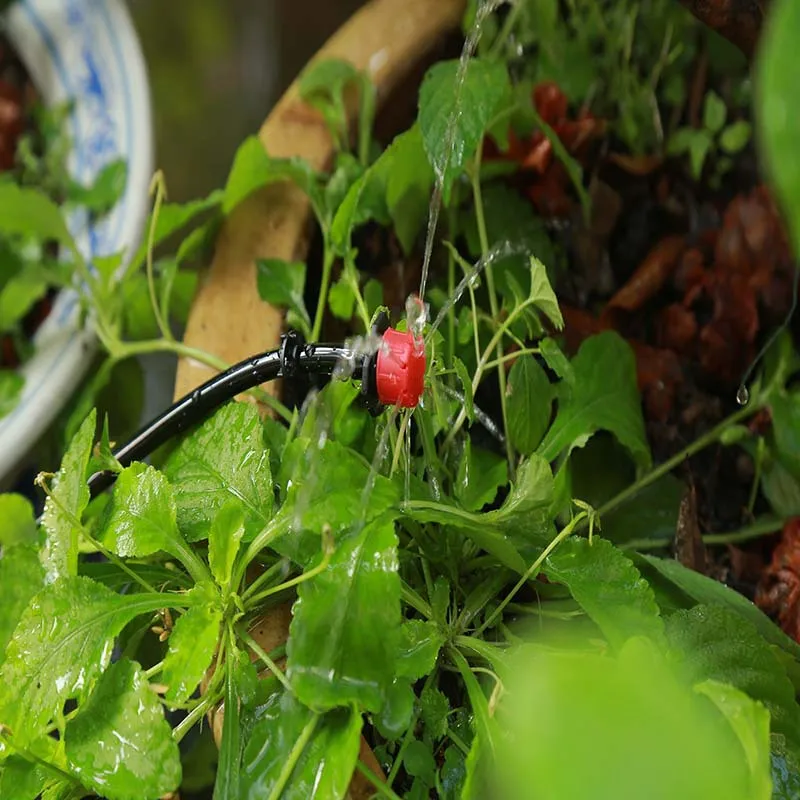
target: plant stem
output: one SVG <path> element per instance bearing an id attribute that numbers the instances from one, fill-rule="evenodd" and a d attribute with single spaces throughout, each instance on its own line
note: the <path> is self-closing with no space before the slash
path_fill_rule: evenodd
<path id="1" fill-rule="evenodd" d="M 160 331 L 165 340 L 170 341 L 175 340 L 166 320 L 162 317 L 156 291 L 153 263 L 153 252 L 155 244 L 155 231 L 162 204 L 166 193 L 163 175 L 160 170 L 153 175 L 150 187 L 150 194 L 155 196 L 148 234 L 148 240 L 146 256 L 146 275 L 150 299 L 153 313 Z"/>
<path id="2" fill-rule="evenodd" d="M 379 795 L 390 800 L 401 800 L 400 796 L 395 793 L 389 786 L 382 781 L 360 759 L 356 763 L 356 768 L 371 784 Z"/>
<path id="3" fill-rule="evenodd" d="M 240 637 L 256 654 L 263 662 L 274 676 L 282 684 L 286 691 L 292 694 L 293 692 L 291 685 L 283 672 L 258 643 L 247 631 L 240 628 L 238 632 Z"/>
<path id="4" fill-rule="evenodd" d="M 703 544 L 710 545 L 737 544 L 780 531 L 788 520 L 777 518 L 769 518 L 729 533 L 709 534 L 702 537 Z M 632 540 L 621 545 L 624 549 L 641 551 L 642 550 L 658 549 L 669 547 L 674 541 L 674 537 L 666 538 Z"/>
<path id="5" fill-rule="evenodd" d="M 290 565 L 288 559 L 280 559 L 254 580 L 243 592 L 241 596 L 243 603 L 246 603 L 252 594 L 258 591 L 264 584 L 269 582 L 277 573 L 288 571 Z"/>
<path id="6" fill-rule="evenodd" d="M 559 544 L 576 530 L 578 523 L 589 518 L 589 512 L 579 512 L 549 544 L 492 613 L 475 633 L 475 637 L 480 636 L 482 632 L 492 625 L 518 592 L 525 584 L 540 568 L 545 559 Z"/>
<path id="7" fill-rule="evenodd" d="M 476 219 L 482 257 L 486 258 L 489 251 L 489 245 L 484 212 L 480 179 L 481 151 L 481 145 L 479 145 L 475 159 L 471 177 Z M 506 450 L 509 466 L 509 477 L 513 481 L 515 469 L 514 449 L 508 434 L 506 391 L 506 377 L 504 369 L 498 369 L 498 385 L 500 394 L 501 410 L 505 435 Z M 493 318 L 499 321 L 499 311 L 493 273 L 493 265 L 487 263 L 485 269 L 490 309 Z M 497 346 L 497 359 L 502 359 L 503 355 L 501 343 L 498 339 Z"/>
<path id="8" fill-rule="evenodd" d="M 279 800 L 306 746 L 307 746 L 313 735 L 320 718 L 319 714 L 312 712 L 313 715 L 304 728 L 294 745 L 285 764 L 284 765 L 270 794 L 268 800 Z"/>
<path id="9" fill-rule="evenodd" d="M 257 606 L 261 601 L 274 594 L 300 584 L 314 577 L 327 569 L 331 558 L 332 552 L 325 552 L 322 560 L 317 566 L 298 575 L 293 578 L 278 585 L 268 588 L 249 598 L 247 604 L 246 608 Z"/>
<path id="10" fill-rule="evenodd" d="M 207 694 L 205 698 L 192 709 L 187 715 L 173 730 L 172 734 L 175 741 L 179 743 L 193 726 L 197 723 L 208 710 L 219 702 L 222 698 L 222 691 L 215 694 Z"/>
<path id="11" fill-rule="evenodd" d="M 640 479 L 624 489 L 598 509 L 597 514 L 600 518 L 624 503 L 640 491 L 671 471 L 688 458 L 716 441 L 727 428 L 745 419 L 756 412 L 759 407 L 756 403 L 752 403 L 734 412 L 712 429 L 651 471 Z M 585 526 L 586 519 L 580 528 Z"/>
<path id="12" fill-rule="evenodd" d="M 317 341 L 320 335 L 328 293 L 332 269 L 334 261 L 334 255 L 329 240 L 328 233 L 324 234 L 324 254 L 322 272 L 318 301 L 313 326 L 311 332 L 311 341 Z"/>

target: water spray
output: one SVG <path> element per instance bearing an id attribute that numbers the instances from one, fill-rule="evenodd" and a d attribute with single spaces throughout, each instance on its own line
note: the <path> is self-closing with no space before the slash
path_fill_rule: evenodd
<path id="1" fill-rule="evenodd" d="M 247 358 L 206 382 L 178 401 L 145 426 L 128 442 L 113 454 L 123 467 L 143 459 L 169 440 L 208 418 L 214 411 L 240 394 L 272 380 L 310 375 L 333 375 L 341 364 L 348 364 L 348 375 L 361 380 L 361 395 L 368 409 L 375 414 L 385 407 L 416 408 L 423 392 L 426 363 L 424 341 L 414 325 L 404 332 L 390 327 L 388 315 L 380 314 L 371 330 L 377 346 L 365 350 L 344 344 L 305 343 L 303 336 L 294 330 L 283 335 L 280 348 Z M 117 475 L 111 470 L 94 473 L 88 481 L 92 498 L 113 484 Z"/>

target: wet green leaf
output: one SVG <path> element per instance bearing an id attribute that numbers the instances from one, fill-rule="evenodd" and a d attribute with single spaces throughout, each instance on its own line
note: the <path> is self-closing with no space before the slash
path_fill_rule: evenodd
<path id="1" fill-rule="evenodd" d="M 207 538 L 213 521 L 222 506 L 230 502 L 236 503 L 245 515 L 245 540 L 253 537 L 270 519 L 274 501 L 269 456 L 263 440 L 262 424 L 257 411 L 251 404 L 233 402 L 223 407 L 182 440 L 167 460 L 163 470 L 173 487 L 177 508 L 178 527 L 190 542 Z"/>
<path id="2" fill-rule="evenodd" d="M 215 579 L 220 586 L 226 590 L 230 582 L 233 566 L 244 531 L 244 514 L 241 508 L 234 502 L 229 502 L 221 507 L 212 524 L 209 534 L 209 548 L 208 555 L 210 569 Z"/>
<path id="3" fill-rule="evenodd" d="M 640 467 L 647 468 L 652 462 L 645 432 L 637 383 L 634 357 L 629 345 L 615 332 L 605 332 L 586 339 L 572 362 L 576 380 L 570 398 L 560 399 L 557 417 L 539 447 L 537 452 L 548 461 L 553 461 L 562 453 L 584 445 L 591 435 L 599 430 L 608 430 L 625 446 Z"/>
<path id="4" fill-rule="evenodd" d="M 379 714 L 374 716 L 375 723 L 381 735 L 390 740 L 399 739 L 406 731 L 412 720 L 416 697 L 408 679 L 395 678 L 386 695 L 386 701 Z"/>
<path id="5" fill-rule="evenodd" d="M 202 596 L 204 601 L 193 605 L 178 618 L 168 640 L 169 646 L 164 662 L 161 680 L 168 688 L 165 696 L 168 701 L 175 703 L 183 703 L 191 697 L 210 665 L 218 644 L 222 619 L 222 611 L 216 601 L 213 586 L 199 584 L 188 594 Z"/>
<path id="6" fill-rule="evenodd" d="M 697 603 L 721 605 L 753 624 L 766 641 L 784 650 L 796 659 L 800 660 L 800 646 L 790 638 L 752 602 L 740 594 L 721 583 L 684 566 L 674 559 L 666 559 L 639 553 L 636 557 L 637 562 L 648 564 L 664 577 L 678 587 Z"/>
<path id="7" fill-rule="evenodd" d="M 288 309 L 291 314 L 295 315 L 294 321 L 305 335 L 310 335 L 310 322 L 303 295 L 306 276 L 306 265 L 302 262 L 288 262 L 281 259 L 259 259 L 257 263 L 257 272 L 258 290 L 262 299 L 279 307 Z"/>
<path id="8" fill-rule="evenodd" d="M 394 676 L 400 625 L 400 581 L 398 576 L 397 543 L 392 518 L 383 517 L 367 524 L 362 530 L 338 544 L 328 567 L 325 571 L 300 585 L 287 645 L 287 674 L 299 700 L 318 710 L 325 710 L 355 702 L 376 713 L 383 706 Z"/>
<path id="9" fill-rule="evenodd" d="M 414 681 L 426 676 L 433 670 L 440 650 L 444 643 L 444 638 L 436 624 L 430 621 L 416 620 L 410 620 L 403 623 L 400 630 L 400 647 L 396 665 L 396 674 Z"/>
<path id="10" fill-rule="evenodd" d="M 0 767 L 0 797 L 9 798 L 16 800 L 38 800 L 48 780 L 52 777 L 52 773 L 43 766 L 35 762 L 27 760 L 18 755 L 11 755 Z"/>
<path id="11" fill-rule="evenodd" d="M 44 585 L 44 573 L 37 550 L 34 546 L 26 544 L 17 544 L 11 547 L 3 546 L 0 561 L 0 583 L 3 598 L 0 616 L 0 664 L 4 659 L 5 649 L 22 615 L 32 598 Z"/>
<path id="12" fill-rule="evenodd" d="M 181 766 L 178 745 L 166 720 L 157 695 L 150 689 L 147 679 L 136 662 L 122 660 L 110 665 L 76 718 L 67 725 L 65 736 L 66 753 L 72 770 L 84 784 L 110 800 L 140 800 L 144 797 L 159 797 L 178 788 L 181 778 Z"/>
<path id="13" fill-rule="evenodd" d="M 83 422 L 64 455 L 60 469 L 51 483 L 50 494 L 46 500 L 42 521 L 47 536 L 41 557 L 48 582 L 77 574 L 78 548 L 80 533 L 80 521 L 89 501 L 89 492 L 86 480 L 86 473 L 91 452 L 96 428 L 96 413 L 93 409 Z"/>
<path id="14" fill-rule="evenodd" d="M 630 636 L 643 635 L 658 641 L 663 635 L 664 627 L 652 589 L 626 555 L 606 540 L 594 535 L 591 543 L 585 538 L 568 538 L 546 560 L 544 571 L 550 581 L 566 585 L 572 595 L 600 628 L 612 646 L 618 650 Z"/>
<path id="15" fill-rule="evenodd" d="M 110 659 L 114 639 L 129 621 L 141 614 L 150 612 L 165 604 L 166 598 L 147 595 L 125 597 L 118 595 L 85 577 L 63 578 L 48 586 L 35 596 L 22 616 L 6 650 L 6 660 L 0 668 L 0 718 L 13 732 L 16 741 L 23 745 L 36 738 L 67 699 L 78 697 L 101 673 Z"/>
<path id="16" fill-rule="evenodd" d="M 795 699 L 794 689 L 781 664 L 767 642 L 759 633 L 754 625 L 732 611 L 721 606 L 700 605 L 688 610 L 675 612 L 666 621 L 666 633 L 676 659 L 689 680 L 695 683 L 710 679 L 730 684 L 766 706 L 771 715 L 773 731 L 784 734 L 796 748 L 800 742 L 800 710 Z"/>
<path id="17" fill-rule="evenodd" d="M 530 455 L 540 442 L 550 422 L 552 407 L 552 387 L 543 369 L 531 355 L 525 354 L 516 360 L 509 374 L 506 391 L 506 407 L 508 423 L 508 435 L 515 449 L 524 455 Z"/>
<path id="18" fill-rule="evenodd" d="M 444 202 L 448 204 L 452 184 L 475 153 L 488 126 L 510 90 L 508 75 L 504 62 L 471 58 L 467 65 L 462 86 L 457 86 L 459 62 L 455 60 L 438 62 L 428 70 L 420 88 L 418 120 L 426 152 L 430 163 L 442 184 Z"/>
<path id="19" fill-rule="evenodd" d="M 466 439 L 456 478 L 455 495 L 463 507 L 469 511 L 479 511 L 486 505 L 493 502 L 500 487 L 508 484 L 508 464 L 507 459 L 495 453 L 472 446 L 471 440 Z"/>
<path id="20" fill-rule="evenodd" d="M 420 715 L 425 727 L 426 732 L 433 740 L 437 740 L 445 736 L 448 728 L 448 716 L 451 710 L 448 698 L 438 689 L 433 686 L 428 686 L 422 693 L 420 697 Z"/>
<path id="21" fill-rule="evenodd" d="M 8 492 L 0 495 L 0 547 L 12 547 L 19 544 L 33 544 L 38 539 L 32 504 L 27 498 L 19 494 Z"/>
<path id="22" fill-rule="evenodd" d="M 98 538 L 110 549 L 118 555 L 125 557 L 140 557 L 147 556 L 162 550 L 179 558 L 187 552 L 188 546 L 177 527 L 175 502 L 171 486 L 164 475 L 152 467 L 141 463 L 133 463 L 119 473 L 102 521 Z"/>
<path id="23" fill-rule="evenodd" d="M 289 694 L 273 695 L 255 725 L 244 753 L 241 780 L 241 800 L 262 800 L 267 797 L 279 797 L 283 800 L 327 800 L 331 798 L 344 798 L 357 761 L 362 720 L 355 708 L 336 709 L 320 717 Z M 285 775 L 287 763 L 295 764 L 289 775 Z"/>

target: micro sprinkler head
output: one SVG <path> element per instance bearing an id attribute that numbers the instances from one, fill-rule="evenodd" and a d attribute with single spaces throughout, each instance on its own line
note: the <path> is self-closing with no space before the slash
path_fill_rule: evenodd
<path id="1" fill-rule="evenodd" d="M 419 403 L 424 387 L 424 379 L 426 364 L 424 342 L 421 337 L 415 337 L 411 331 L 402 332 L 389 327 L 383 334 L 382 344 L 378 351 L 376 366 L 376 385 L 378 401 L 384 406 L 398 406 L 404 408 L 415 408 Z"/>

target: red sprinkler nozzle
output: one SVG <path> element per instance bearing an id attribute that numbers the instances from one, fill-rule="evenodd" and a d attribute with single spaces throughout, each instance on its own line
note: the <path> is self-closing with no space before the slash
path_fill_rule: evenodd
<path id="1" fill-rule="evenodd" d="M 402 332 L 389 327 L 383 335 L 383 343 L 377 354 L 376 373 L 376 383 L 378 398 L 381 404 L 389 406 L 398 406 L 404 408 L 416 408 L 423 392 L 426 363 L 424 343 L 421 337 L 415 337 L 410 331 Z"/>

